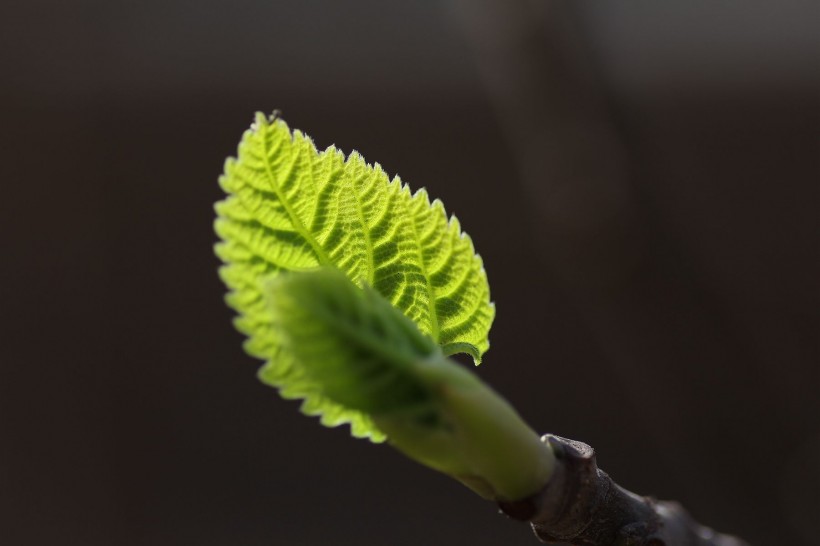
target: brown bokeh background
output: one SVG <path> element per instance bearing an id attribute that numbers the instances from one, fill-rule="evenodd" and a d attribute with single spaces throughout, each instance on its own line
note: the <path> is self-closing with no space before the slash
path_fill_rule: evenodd
<path id="1" fill-rule="evenodd" d="M 630 490 L 682 501 L 698 519 L 755 544 L 817 545 L 816 517 L 820 510 L 820 232 L 817 213 L 820 202 L 820 4 L 811 1 L 563 2 L 192 1 L 134 2 L 11 0 L 0 6 L 0 153 L 3 159 L 0 381 L 0 545 L 447 545 L 536 544 L 526 526 L 506 520 L 460 485 L 405 460 L 388 448 L 352 440 L 345 429 L 325 430 L 255 379 L 256 363 L 242 353 L 216 273 L 212 204 L 222 196 L 215 180 L 256 110 L 282 109 L 287 122 L 311 135 L 320 148 L 356 149 L 416 188 L 424 186 L 456 212 L 484 259 L 498 310 L 490 351 L 478 372 L 511 400 L 535 429 L 586 441 L 598 449 L 600 465 Z"/>

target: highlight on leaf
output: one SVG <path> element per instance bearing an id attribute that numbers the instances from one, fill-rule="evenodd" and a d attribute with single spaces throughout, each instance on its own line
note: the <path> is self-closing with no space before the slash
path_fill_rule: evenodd
<path id="1" fill-rule="evenodd" d="M 332 146 L 319 154 L 311 140 L 299 131 L 291 131 L 284 121 L 257 114 L 252 127 L 244 133 L 236 158 L 228 159 L 219 183 L 229 196 L 217 204 L 215 229 L 220 238 L 215 251 L 225 264 L 219 274 L 230 290 L 226 302 L 239 313 L 234 325 L 248 337 L 244 347 L 249 354 L 266 361 L 259 374 L 262 381 L 278 388 L 284 398 L 304 399 L 302 412 L 319 416 L 327 427 L 350 422 L 353 435 L 381 442 L 385 437 L 365 412 L 344 406 L 324 395 L 276 330 L 264 290 L 265 282 L 283 273 L 309 271 L 322 267 L 337 269 L 358 286 L 370 286 L 448 354 L 463 352 L 471 354 L 477 364 L 489 346 L 488 334 L 495 312 L 482 262 L 455 217 L 448 218 L 440 200 L 430 201 L 425 189 L 414 193 L 395 176 L 391 181 L 379 165 L 369 165 L 355 151 L 347 158 Z"/>

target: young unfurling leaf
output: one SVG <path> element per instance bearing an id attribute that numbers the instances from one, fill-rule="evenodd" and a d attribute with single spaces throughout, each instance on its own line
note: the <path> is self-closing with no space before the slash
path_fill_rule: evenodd
<path id="1" fill-rule="evenodd" d="M 278 388 L 283 397 L 304 399 L 302 411 L 319 416 L 328 427 L 350 422 L 353 435 L 380 441 L 385 437 L 366 412 L 340 404 L 325 395 L 283 342 L 282 333 L 273 327 L 271 310 L 264 292 L 265 282 L 285 272 L 309 271 L 321 267 L 335 268 L 359 286 L 369 286 L 403 314 L 445 354 L 469 352 L 477 364 L 489 346 L 487 335 L 495 313 L 481 260 L 455 218 L 448 219 L 441 201 L 430 201 L 424 189 L 413 194 L 397 177 L 390 181 L 379 165 L 370 166 L 356 152 L 347 157 L 332 147 L 319 154 L 310 139 L 298 131 L 292 133 L 284 121 L 258 114 L 253 125 L 243 136 L 236 159 L 228 159 L 220 184 L 229 195 L 216 206 L 218 216 L 215 227 L 221 239 L 215 250 L 225 263 L 219 274 L 230 289 L 227 301 L 239 314 L 234 324 L 248 337 L 244 348 L 252 355 L 265 361 L 259 378 Z"/>
<path id="2" fill-rule="evenodd" d="M 517 501 L 535 493 L 549 480 L 554 464 L 552 453 L 508 403 L 467 369 L 445 357 L 430 337 L 419 331 L 416 325 L 370 287 L 358 288 L 338 270 L 323 268 L 315 271 L 280 275 L 267 284 L 265 291 L 269 298 L 274 328 L 280 333 L 283 346 L 296 360 L 323 396 L 340 405 L 367 413 L 386 435 L 390 444 L 413 459 L 457 479 L 485 498 L 503 501 Z"/>
<path id="3" fill-rule="evenodd" d="M 347 408 L 358 410 L 373 416 L 420 410 L 424 412 L 432 397 L 429 388 L 421 381 L 416 369 L 427 359 L 442 357 L 441 351 L 429 336 L 422 334 L 414 324 L 369 286 L 359 289 L 338 270 L 322 268 L 312 272 L 279 275 L 264 287 L 271 305 L 273 326 L 280 333 L 284 349 L 292 354 L 323 395 Z"/>

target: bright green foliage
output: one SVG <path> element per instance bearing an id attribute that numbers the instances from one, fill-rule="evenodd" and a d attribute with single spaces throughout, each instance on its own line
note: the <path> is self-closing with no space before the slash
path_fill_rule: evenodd
<path id="1" fill-rule="evenodd" d="M 510 501 L 525 498 L 540 490 L 550 478 L 554 463 L 553 454 L 509 404 L 464 367 L 446 358 L 430 337 L 420 332 L 416 326 L 369 286 L 359 289 L 338 270 L 323 268 L 316 271 L 280 275 L 267 284 L 274 326 L 282 335 L 283 345 L 296 359 L 326 397 L 346 407 L 358 409 L 370 415 L 391 444 L 411 458 L 457 479 L 485 498 Z"/>
<path id="2" fill-rule="evenodd" d="M 367 414 L 330 400 L 285 346 L 281 332 L 274 327 L 270 309 L 263 292 L 263 283 L 283 272 L 309 271 L 322 266 L 338 269 L 359 286 L 371 286 L 434 341 L 445 354 L 468 352 L 477 363 L 489 346 L 488 332 L 495 313 L 482 263 L 454 217 L 448 220 L 441 201 L 430 202 L 424 189 L 414 194 L 396 177 L 391 182 L 379 165 L 370 166 L 355 152 L 347 159 L 333 147 L 319 154 L 310 140 L 297 130 L 292 133 L 283 121 L 258 114 L 252 127 L 243 135 L 237 159 L 228 159 L 220 184 L 229 196 L 217 205 L 218 218 L 214 227 L 222 240 L 215 251 L 226 264 L 219 272 L 229 288 L 228 304 L 240 313 L 235 326 L 248 337 L 245 350 L 266 362 L 259 375 L 263 381 L 279 388 L 283 398 L 304 398 L 303 412 L 319 416 L 328 427 L 350 422 L 353 434 L 379 441 L 385 438 Z"/>
<path id="3" fill-rule="evenodd" d="M 415 325 L 370 287 L 358 288 L 338 270 L 322 268 L 312 272 L 280 275 L 270 282 L 266 290 L 271 305 L 273 325 L 282 335 L 284 347 L 292 354 L 327 397 L 344 406 L 374 415 L 411 411 L 429 406 L 432 396 L 427 386 L 421 383 L 415 368 L 426 359 L 441 357 L 441 352 L 430 337 L 421 333 Z"/>

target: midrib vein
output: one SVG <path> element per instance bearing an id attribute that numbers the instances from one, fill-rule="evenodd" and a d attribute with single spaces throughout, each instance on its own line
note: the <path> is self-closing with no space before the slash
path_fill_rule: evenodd
<path id="1" fill-rule="evenodd" d="M 266 175 L 271 187 L 290 218 L 297 231 L 308 243 L 313 249 L 322 265 L 333 265 L 324 250 L 306 228 L 289 202 L 282 193 L 277 180 L 272 172 L 268 150 L 268 136 L 267 131 L 262 131 L 262 139 L 263 161 L 265 168 Z M 289 172 L 293 173 L 295 160 L 290 167 Z"/>

